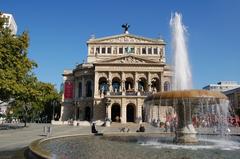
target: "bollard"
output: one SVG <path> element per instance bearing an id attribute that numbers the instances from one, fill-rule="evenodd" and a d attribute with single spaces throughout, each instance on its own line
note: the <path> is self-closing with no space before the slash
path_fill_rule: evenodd
<path id="1" fill-rule="evenodd" d="M 47 132 L 46 125 L 45 127 L 44 125 L 43 130 L 44 136 Z"/>
<path id="2" fill-rule="evenodd" d="M 47 129 L 47 136 L 49 137 L 51 135 L 52 131 L 52 127 L 50 126 L 48 126 Z"/>

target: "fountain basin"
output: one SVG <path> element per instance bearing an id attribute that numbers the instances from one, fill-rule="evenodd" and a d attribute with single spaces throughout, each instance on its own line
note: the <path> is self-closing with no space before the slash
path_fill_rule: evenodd
<path id="1" fill-rule="evenodd" d="M 123 158 L 127 159 L 138 158 L 142 159 L 146 158 L 150 159 L 155 158 L 167 159 L 172 158 L 202 158 L 200 159 L 209 158 L 237 158 L 240 154 L 239 147 L 240 149 L 239 137 L 233 136 L 228 141 L 224 141 L 220 142 L 217 136 L 213 141 L 206 139 L 201 140 L 198 144 L 189 145 L 175 144 L 172 143 L 172 139 L 174 138 L 174 134 L 158 133 L 116 133 L 112 134 L 105 134 L 102 136 L 85 135 L 69 136 L 54 138 L 45 139 L 39 140 L 34 143 L 34 148 L 33 152 L 39 156 L 43 158 L 73 158 L 71 159 L 80 158 L 90 158 L 94 159 L 105 158 Z M 32 143 L 29 148 L 32 150 Z M 40 155 L 44 153 L 44 156 Z M 223 145 L 227 144 L 227 146 Z"/>

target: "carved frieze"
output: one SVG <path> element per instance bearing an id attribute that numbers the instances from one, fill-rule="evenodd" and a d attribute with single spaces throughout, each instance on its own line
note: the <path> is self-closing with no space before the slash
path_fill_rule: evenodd
<path id="1" fill-rule="evenodd" d="M 104 40 L 100 42 L 107 43 L 152 43 L 152 42 L 147 40 L 135 38 L 133 37 L 124 36 L 126 37 L 120 37 Z"/>
<path id="2" fill-rule="evenodd" d="M 151 76 L 152 78 L 156 78 L 159 79 L 159 77 L 158 73 L 152 73 Z"/>
<path id="3" fill-rule="evenodd" d="M 118 103 L 119 104 L 121 105 L 121 99 L 111 99 L 111 103 L 114 104 Z"/>
<path id="4" fill-rule="evenodd" d="M 114 72 L 116 73 L 112 73 L 112 79 L 116 77 L 120 79 L 121 79 L 121 77 L 120 73 Z"/>
<path id="5" fill-rule="evenodd" d="M 146 73 L 138 73 L 137 77 L 138 79 L 142 78 L 147 79 L 147 77 Z"/>
<path id="6" fill-rule="evenodd" d="M 126 103 L 129 104 L 131 103 L 136 105 L 136 99 L 128 99 L 127 98 Z"/>
<path id="7" fill-rule="evenodd" d="M 132 78 L 133 80 L 134 76 L 133 73 L 125 73 L 125 78 Z"/>
<path id="8" fill-rule="evenodd" d="M 108 77 L 107 78 L 107 73 L 103 72 L 100 72 L 99 74 L 98 72 L 98 76 L 99 78 L 104 77 L 107 79 Z"/>
<path id="9" fill-rule="evenodd" d="M 137 63 L 141 64 L 142 63 L 146 63 L 144 60 L 138 59 L 132 56 L 129 56 L 119 59 L 113 61 L 113 63 Z"/>

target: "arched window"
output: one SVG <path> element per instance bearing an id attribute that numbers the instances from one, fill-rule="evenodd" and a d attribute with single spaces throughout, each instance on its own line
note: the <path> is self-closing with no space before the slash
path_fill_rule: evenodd
<path id="1" fill-rule="evenodd" d="M 170 89 L 170 84 L 167 80 L 164 84 L 164 91 L 170 91 L 171 87 Z"/>
<path id="2" fill-rule="evenodd" d="M 158 91 L 159 91 L 159 83 L 160 83 L 158 78 L 153 78 L 151 81 L 151 86 L 153 90 Z"/>
<path id="3" fill-rule="evenodd" d="M 92 82 L 91 81 L 87 81 L 86 86 L 86 96 L 88 97 L 92 97 Z"/>
<path id="4" fill-rule="evenodd" d="M 125 85 L 125 90 L 130 91 L 134 88 L 134 81 L 131 77 L 127 77 L 129 78 L 126 78 Z"/>
<path id="5" fill-rule="evenodd" d="M 113 92 L 119 92 L 120 91 L 120 87 L 121 83 L 120 81 L 121 81 L 118 77 L 114 77 L 112 80 L 112 84 Z"/>
<path id="6" fill-rule="evenodd" d="M 99 80 L 99 90 L 103 93 L 105 94 L 108 90 L 108 88 L 107 79 L 105 77 L 101 77 Z"/>
<path id="7" fill-rule="evenodd" d="M 138 90 L 141 91 L 146 91 L 147 89 L 147 80 L 146 79 L 142 77 L 142 78 L 139 79 L 138 86 Z"/>

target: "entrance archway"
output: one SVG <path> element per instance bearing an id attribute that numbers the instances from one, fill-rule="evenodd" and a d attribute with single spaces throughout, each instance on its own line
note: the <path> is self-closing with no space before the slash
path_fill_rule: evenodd
<path id="1" fill-rule="evenodd" d="M 135 105 L 131 103 L 132 104 L 128 104 L 127 107 L 127 122 L 135 122 Z"/>
<path id="2" fill-rule="evenodd" d="M 89 106 L 85 108 L 85 115 L 84 120 L 89 121 L 90 121 L 91 115 L 91 108 Z"/>
<path id="3" fill-rule="evenodd" d="M 114 103 L 111 108 L 111 120 L 114 122 L 120 122 L 120 105 L 116 103 Z"/>

